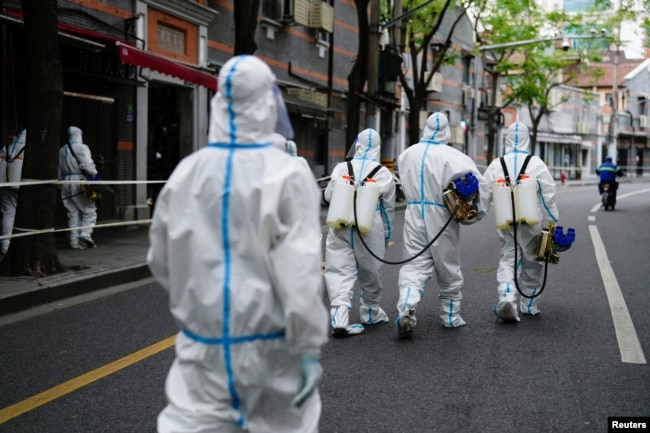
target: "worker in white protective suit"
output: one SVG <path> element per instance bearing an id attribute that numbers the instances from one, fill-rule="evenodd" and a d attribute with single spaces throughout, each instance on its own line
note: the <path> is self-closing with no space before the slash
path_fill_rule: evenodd
<path id="1" fill-rule="evenodd" d="M 368 249 L 378 257 L 384 259 L 385 249 L 392 234 L 396 190 L 391 171 L 380 164 L 380 136 L 374 129 L 366 129 L 358 134 L 353 145 L 354 155 L 351 159 L 336 165 L 331 174 L 330 181 L 322 194 L 326 204 L 331 202 L 335 182 L 349 182 L 352 176 L 357 189 L 367 178 L 381 189 L 371 232 L 363 235 L 364 246 L 357 230 L 354 226 L 338 228 L 330 227 L 326 238 L 325 269 L 324 276 L 330 302 L 330 319 L 333 336 L 355 335 L 364 331 L 364 325 L 373 325 L 388 322 L 388 316 L 380 305 L 383 286 L 380 273 L 383 263 L 372 255 Z M 362 324 L 350 324 L 350 320 L 355 282 L 360 290 L 359 316 Z"/>
<path id="2" fill-rule="evenodd" d="M 298 155 L 297 148 L 295 141 L 286 138 L 277 132 L 273 134 L 272 142 L 273 146 L 277 147 L 277 148 L 287 152 L 291 156 L 296 158 L 305 166 L 311 171 L 309 164 L 305 158 Z"/>
<path id="3" fill-rule="evenodd" d="M 497 274 L 498 286 L 498 300 L 492 311 L 501 319 L 510 322 L 520 322 L 516 300 L 518 292 L 514 279 L 515 267 L 515 229 L 517 242 L 517 282 L 520 290 L 527 296 L 534 296 L 530 298 L 521 296 L 519 311 L 530 316 L 539 314 L 537 293 L 541 288 L 543 273 L 543 263 L 535 259 L 542 229 L 552 222 L 557 222 L 559 216 L 555 198 L 556 186 L 553 177 L 545 163 L 538 156 L 531 156 L 526 163 L 526 158 L 530 153 L 530 140 L 528 128 L 522 122 L 515 122 L 507 129 L 503 160 L 507 169 L 511 185 L 516 188 L 516 180 L 521 171 L 536 180 L 540 223 L 535 225 L 517 224 L 506 230 L 497 229 L 501 244 L 499 265 Z M 484 174 L 485 179 L 490 187 L 500 179 L 505 179 L 505 174 L 499 157 L 491 162 Z M 526 167 L 522 170 L 525 163 Z"/>
<path id="4" fill-rule="evenodd" d="M 452 217 L 444 202 L 443 192 L 454 180 L 471 173 L 477 180 L 477 194 L 471 203 L 476 209 L 476 216 L 462 223 L 472 224 L 483 218 L 489 209 L 489 192 L 486 183 L 475 164 L 468 156 L 448 145 L 451 135 L 448 120 L 443 113 L 433 113 L 427 120 L 419 142 L 409 147 L 399 155 L 398 162 L 399 174 L 407 204 L 404 227 L 404 260 L 416 256 L 440 233 L 438 239 L 417 257 L 402 266 L 398 277 L 399 291 L 397 328 L 400 338 L 411 338 L 416 325 L 416 308 L 424 294 L 425 286 L 434 273 L 439 287 L 439 318 L 443 327 L 454 328 L 464 326 L 465 322 L 459 313 L 464 282 L 459 251 L 461 222 Z"/>
<path id="5" fill-rule="evenodd" d="M 0 182 L 5 183 L 12 182 L 20 182 L 21 178 L 26 140 L 26 130 L 22 129 L 14 138 L 11 144 L 7 146 L 3 146 L 0 152 Z M 0 188 L 0 206 L 2 213 L 2 234 L 3 238 L 0 242 L 0 253 L 3 255 L 7 253 L 10 243 L 10 235 L 12 234 L 15 219 L 19 186 L 15 185 L 6 187 Z"/>
<path id="6" fill-rule="evenodd" d="M 275 127 L 285 136 L 292 136 L 292 130 L 275 76 L 267 65 L 255 56 L 246 55 L 233 57 L 223 66 L 218 77 L 219 91 L 211 101 L 209 145 L 181 160 L 158 197 L 150 230 L 150 247 L 147 258 L 152 274 L 170 296 L 170 310 L 180 329 L 176 339 L 176 356 L 166 380 L 167 405 L 158 417 L 158 433 L 265 432 L 317 432 L 321 409 L 318 387 L 322 371 L 319 359 L 321 346 L 327 341 L 327 311 L 323 301 L 321 264 L 319 191 L 313 174 L 294 158 L 271 145 Z"/>
<path id="7" fill-rule="evenodd" d="M 74 184 L 64 184 L 61 191 L 62 202 L 67 211 L 68 227 L 71 229 L 69 233 L 69 244 L 72 249 L 96 248 L 96 244 L 92 238 L 92 234 L 97 218 L 97 210 L 95 201 L 83 194 L 81 183 Z M 70 126 L 67 131 L 69 139 L 67 144 L 60 148 L 59 157 L 58 178 L 65 181 L 81 181 L 85 180 L 96 181 L 101 180 L 93 160 L 90 149 L 83 141 L 83 134 L 81 129 L 75 126 Z"/>

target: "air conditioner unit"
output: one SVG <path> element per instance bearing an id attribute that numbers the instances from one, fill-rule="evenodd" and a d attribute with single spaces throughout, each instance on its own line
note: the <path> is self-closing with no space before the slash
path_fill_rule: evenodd
<path id="1" fill-rule="evenodd" d="M 314 99 L 313 97 L 314 104 L 324 108 L 327 108 L 327 93 L 321 92 L 316 92 L 318 91 L 314 92 Z"/>
<path id="2" fill-rule="evenodd" d="M 281 15 L 279 21 L 295 23 L 307 27 L 309 26 L 311 4 L 309 0 L 286 0 L 280 2 L 281 6 Z"/>
<path id="3" fill-rule="evenodd" d="M 474 91 L 472 87 L 470 86 L 463 86 L 463 91 L 464 105 L 468 105 L 470 99 L 474 98 Z"/>
<path id="4" fill-rule="evenodd" d="M 589 134 L 589 125 L 587 122 L 581 121 L 583 122 L 578 122 L 577 126 L 577 130 L 578 134 Z"/>
<path id="5" fill-rule="evenodd" d="M 334 7 L 323 1 L 318 1 L 310 4 L 309 12 L 308 27 L 322 29 L 330 33 L 333 33 L 334 25 Z"/>
<path id="6" fill-rule="evenodd" d="M 644 115 L 640 115 L 639 118 L 639 126 L 643 128 L 650 128 L 650 124 L 649 117 Z"/>
<path id="7" fill-rule="evenodd" d="M 451 127 L 451 136 L 452 134 L 451 141 L 453 143 L 463 145 L 465 144 L 465 132 L 463 128 L 459 125 L 456 125 Z"/>
<path id="8" fill-rule="evenodd" d="M 432 78 L 427 87 L 427 92 L 440 92 L 442 91 L 443 83 L 443 77 L 441 73 L 437 72 L 435 73 L 434 73 Z"/>
<path id="9" fill-rule="evenodd" d="M 312 103 L 315 103 L 316 93 L 315 91 L 309 89 L 297 88 L 289 88 L 287 91 L 288 94 L 296 97 L 301 100 Z"/>

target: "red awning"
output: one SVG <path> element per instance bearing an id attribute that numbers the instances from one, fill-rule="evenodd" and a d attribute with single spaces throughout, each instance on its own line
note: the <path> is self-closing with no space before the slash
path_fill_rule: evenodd
<path id="1" fill-rule="evenodd" d="M 122 62 L 154 70 L 158 72 L 200 85 L 216 92 L 217 90 L 217 77 L 198 70 L 169 60 L 154 54 L 148 53 L 132 46 L 121 43 L 117 40 L 116 44 L 118 48 L 119 55 Z"/>

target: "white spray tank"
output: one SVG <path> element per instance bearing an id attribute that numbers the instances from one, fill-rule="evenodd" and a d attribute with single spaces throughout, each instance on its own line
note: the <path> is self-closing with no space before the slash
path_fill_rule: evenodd
<path id="1" fill-rule="evenodd" d="M 519 223 L 524 223 L 530 225 L 537 225 L 540 221 L 537 194 L 537 181 L 527 175 L 523 174 L 517 183 L 514 189 L 515 208 L 517 221 Z"/>
<path id="2" fill-rule="evenodd" d="M 334 184 L 326 220 L 326 224 L 333 228 L 338 229 L 352 225 L 353 221 L 353 206 L 355 186 L 350 183 L 349 176 L 344 176 L 344 179 L 331 179 Z"/>
<path id="3" fill-rule="evenodd" d="M 492 186 L 492 204 L 494 208 L 496 225 L 497 229 L 506 230 L 512 226 L 513 222 L 511 191 L 511 189 L 504 178 L 502 178 L 497 180 Z"/>
<path id="4" fill-rule="evenodd" d="M 356 202 L 356 213 L 357 211 L 356 225 L 361 233 L 366 234 L 372 230 L 378 202 L 380 197 L 381 189 L 372 179 L 368 179 L 364 184 L 357 189 Z"/>

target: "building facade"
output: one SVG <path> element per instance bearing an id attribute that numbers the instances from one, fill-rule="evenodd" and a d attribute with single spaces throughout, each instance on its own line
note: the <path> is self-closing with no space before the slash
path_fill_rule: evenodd
<path id="1" fill-rule="evenodd" d="M 73 125 L 81 128 L 104 180 L 123 181 L 99 202 L 99 221 L 148 219 L 157 194 L 179 160 L 207 144 L 209 101 L 218 89 L 217 75 L 221 67 L 235 52 L 234 0 L 59 0 L 58 28 L 63 68 L 64 105 L 61 130 Z M 356 4 L 350 0 L 261 0 L 255 33 L 256 55 L 268 63 L 278 78 L 294 126 L 299 154 L 306 158 L 317 178 L 325 178 L 337 162 L 343 160 L 351 143 L 345 143 L 348 78 L 357 57 L 359 36 Z M 474 105 L 487 100 L 487 85 L 479 58 L 474 56 L 475 38 L 471 21 L 464 15 L 454 33 L 451 44 L 457 59 L 454 64 L 442 66 L 427 89 L 426 103 L 420 113 L 420 127 L 428 115 L 437 111 L 447 114 L 452 128 L 451 145 L 475 158 L 479 167 L 489 164 L 484 158 L 486 122 L 471 124 Z M 593 171 L 605 153 L 607 115 L 599 104 L 587 103 L 582 91 L 566 87 L 559 91 L 566 101 L 541 124 L 538 151 L 558 179 L 564 169 L 572 178 Z M 366 119 L 363 107 L 359 125 L 349 126 L 359 130 L 371 125 L 380 131 L 383 142 L 382 162 L 391 168 L 399 153 L 408 146 L 408 103 L 396 77 L 400 67 L 408 69 L 408 58 L 383 47 L 379 49 L 378 92 L 372 99 L 379 107 L 379 116 Z M 8 139 L 27 122 L 26 80 L 15 79 L 26 75 L 25 31 L 20 0 L 5 0 L 0 18 L 3 45 L 1 134 Z M 621 108 L 630 111 L 633 121 L 627 128 L 624 116 L 617 112 L 618 141 L 626 166 L 647 167 L 648 108 L 645 101 L 650 93 L 646 70 L 622 70 Z M 504 124 L 526 119 L 525 110 L 504 110 Z M 435 40 L 445 37 L 453 20 L 445 19 Z M 57 209 L 57 225 L 65 226 L 65 211 Z M 426 62 L 432 63 L 436 44 Z M 59 145 L 64 145 L 68 137 L 62 136 Z M 601 89 L 587 89 L 598 94 Z"/>

